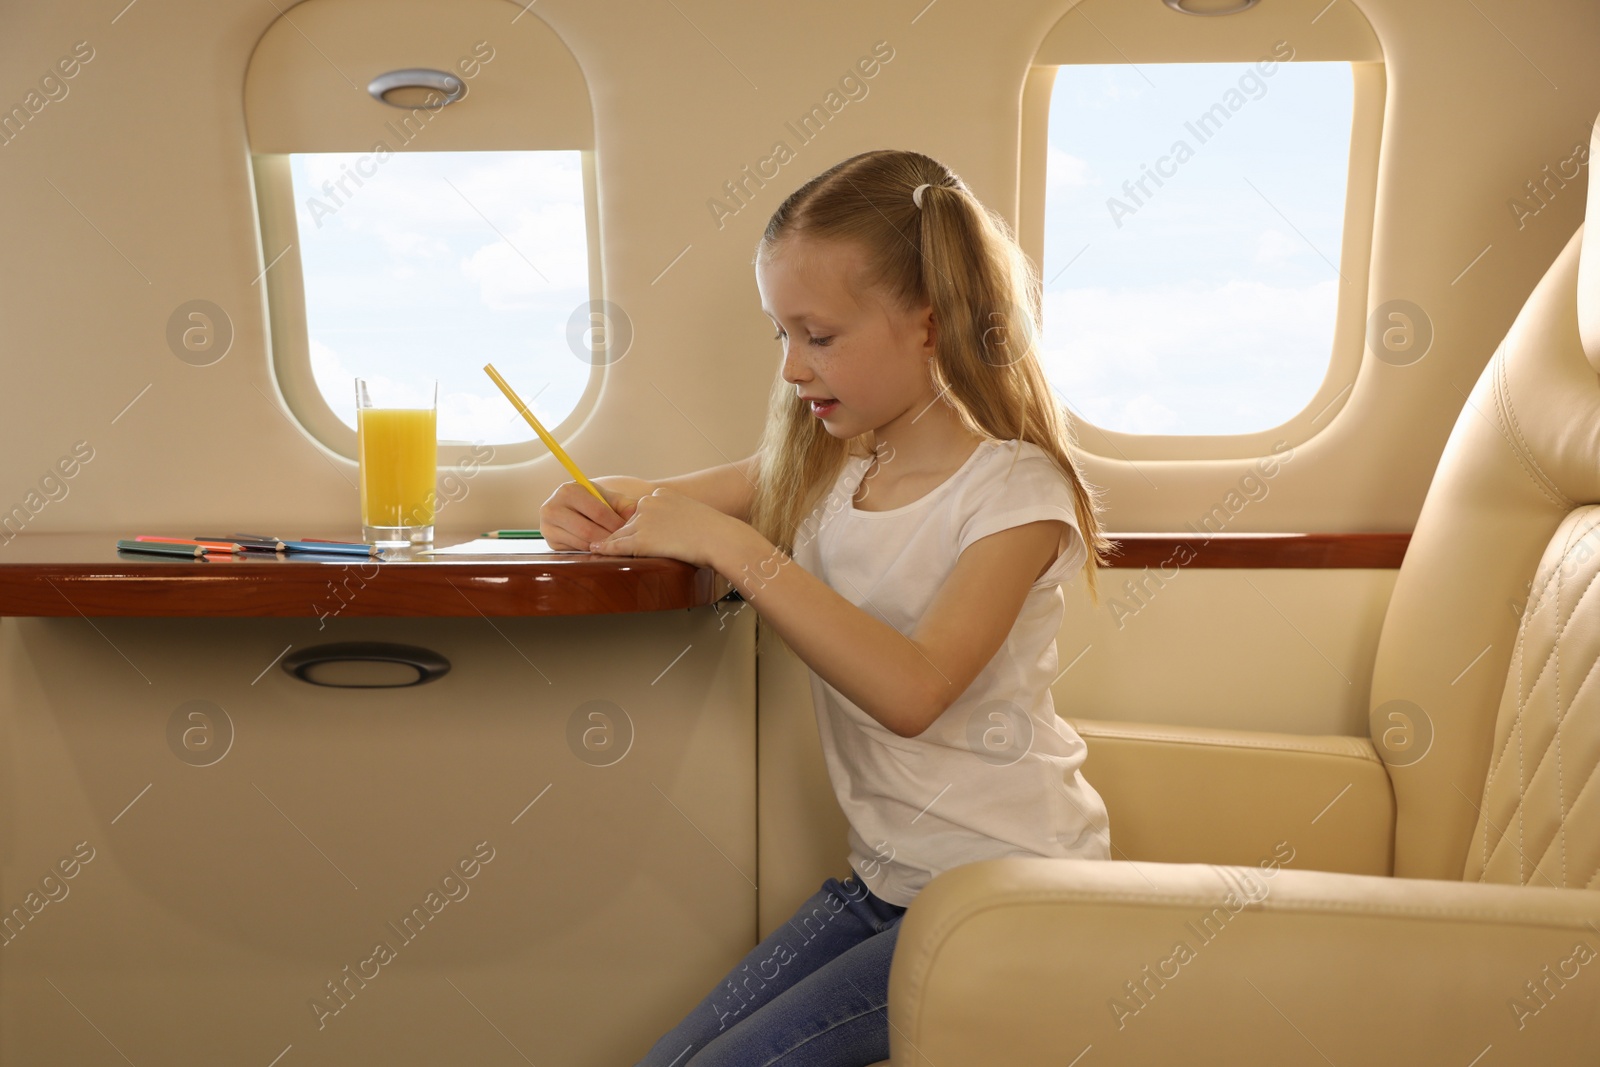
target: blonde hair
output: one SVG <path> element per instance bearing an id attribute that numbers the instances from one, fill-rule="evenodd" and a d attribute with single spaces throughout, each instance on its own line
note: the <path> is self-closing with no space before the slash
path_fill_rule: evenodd
<path id="1" fill-rule="evenodd" d="M 928 156 L 910 151 L 879 150 L 858 154 L 826 170 L 797 189 L 775 210 L 757 247 L 756 261 L 771 257 L 787 237 L 852 241 L 865 252 L 867 268 L 863 281 L 904 311 L 930 304 L 936 331 L 936 355 L 929 365 L 933 387 L 970 431 L 989 439 L 1030 441 L 1044 450 L 1074 489 L 1077 524 L 1088 550 L 1083 569 L 1092 603 L 1099 605 L 1095 573 L 1115 544 L 1099 524 L 1100 492 L 1080 472 L 1072 417 L 1052 392 L 1036 353 L 1040 322 L 1038 275 L 1003 218 L 985 208 L 956 174 Z M 750 524 L 787 554 L 793 554 L 797 531 L 849 457 L 869 455 L 867 434 L 848 439 L 833 438 L 779 372 L 770 391 Z M 920 209 L 913 201 L 912 191 L 924 183 Z"/>

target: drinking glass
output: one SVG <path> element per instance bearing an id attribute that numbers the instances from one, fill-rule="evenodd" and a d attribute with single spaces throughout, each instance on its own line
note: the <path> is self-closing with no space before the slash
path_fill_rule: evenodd
<path id="1" fill-rule="evenodd" d="M 356 378 L 360 502 L 364 541 L 380 548 L 432 543 L 437 493 L 436 378 L 414 383 Z"/>

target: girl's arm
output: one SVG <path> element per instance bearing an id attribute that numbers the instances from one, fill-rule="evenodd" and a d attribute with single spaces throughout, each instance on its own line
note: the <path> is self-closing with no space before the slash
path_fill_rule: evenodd
<path id="1" fill-rule="evenodd" d="M 1032 583 L 1049 567 L 1069 526 L 1061 520 L 1043 520 L 1001 530 L 969 545 L 909 637 L 850 602 L 814 575 L 800 567 L 747 524 L 727 524 L 727 537 L 718 539 L 711 565 L 737 588 L 811 669 L 893 733 L 915 738 L 961 695 L 1000 649 L 1015 622 Z"/>
<path id="2" fill-rule="evenodd" d="M 692 473 L 659 480 L 654 485 L 676 490 L 742 522 L 749 522 L 759 469 L 759 453 L 736 462 Z"/>

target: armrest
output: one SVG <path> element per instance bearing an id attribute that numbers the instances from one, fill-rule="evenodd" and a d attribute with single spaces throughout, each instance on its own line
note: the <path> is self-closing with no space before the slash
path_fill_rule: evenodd
<path id="1" fill-rule="evenodd" d="M 1600 1042 L 1600 892 L 1354 875 L 1314 871 L 1015 857 L 964 864 L 935 876 L 914 899 L 901 923 L 889 981 L 891 1060 L 895 1065 L 1063 1067 L 1092 1047 L 1082 1067 L 1145 1064 L 1395 1065 L 1438 1064 L 1481 1064 L 1593 1065 Z"/>
<path id="2" fill-rule="evenodd" d="M 1388 772 L 1368 739 L 1340 735 L 1317 736 L 1077 719 L 1066 720 L 1087 742 L 1087 756 L 1080 772 L 1107 804 L 1114 858 L 1122 860 L 1256 865 L 1273 858 L 1297 868 L 1379 875 L 1391 874 L 1396 805 Z"/>

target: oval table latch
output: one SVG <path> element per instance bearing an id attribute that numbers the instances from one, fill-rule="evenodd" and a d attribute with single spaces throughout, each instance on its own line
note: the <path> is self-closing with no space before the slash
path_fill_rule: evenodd
<path id="1" fill-rule="evenodd" d="M 425 648 L 386 642 L 341 642 L 308 647 L 285 657 L 281 662 L 283 669 L 300 680 L 320 686 L 352 688 L 386 688 L 415 686 L 435 680 L 450 671 L 450 663 L 444 656 Z"/>

